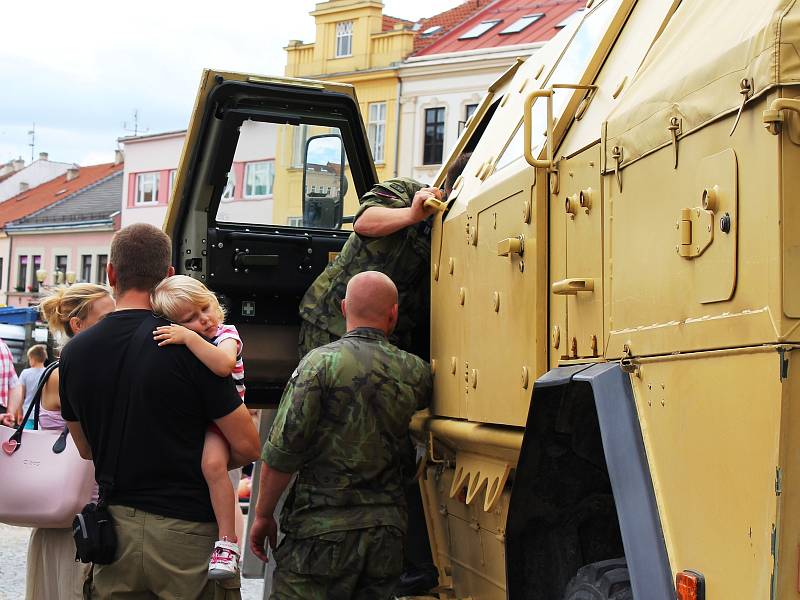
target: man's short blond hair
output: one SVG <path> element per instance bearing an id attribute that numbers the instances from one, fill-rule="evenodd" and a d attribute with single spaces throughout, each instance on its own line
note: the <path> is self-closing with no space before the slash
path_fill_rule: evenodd
<path id="1" fill-rule="evenodd" d="M 151 295 L 151 303 L 155 313 L 175 322 L 179 320 L 188 305 L 200 308 L 208 305 L 216 314 L 220 323 L 224 322 L 225 313 L 216 296 L 200 281 L 191 277 L 183 275 L 176 275 L 162 280 L 155 288 Z"/>

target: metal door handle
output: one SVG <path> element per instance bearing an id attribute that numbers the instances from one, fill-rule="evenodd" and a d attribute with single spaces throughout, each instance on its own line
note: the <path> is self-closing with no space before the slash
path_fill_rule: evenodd
<path id="1" fill-rule="evenodd" d="M 556 295 L 576 295 L 580 292 L 594 292 L 594 280 L 590 278 L 568 278 L 553 283 L 551 287 L 552 293 Z"/>
<path id="2" fill-rule="evenodd" d="M 500 241 L 497 245 L 497 256 L 511 256 L 514 254 L 522 255 L 524 251 L 524 238 L 520 236 L 518 237 L 511 237 Z"/>
<path id="3" fill-rule="evenodd" d="M 251 254 L 239 252 L 234 255 L 234 266 L 238 268 L 263 267 L 271 267 L 278 266 L 280 256 L 276 254 Z"/>

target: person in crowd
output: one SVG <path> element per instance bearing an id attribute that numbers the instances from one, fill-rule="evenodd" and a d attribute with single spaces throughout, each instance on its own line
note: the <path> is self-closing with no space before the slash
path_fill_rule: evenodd
<path id="1" fill-rule="evenodd" d="M 218 537 L 209 492 L 200 468 L 207 424 L 213 420 L 230 444 L 231 468 L 251 462 L 258 456 L 258 433 L 231 380 L 215 375 L 183 345 L 158 346 L 151 333 L 168 321 L 152 315 L 151 292 L 164 277 L 175 274 L 170 263 L 171 240 L 154 226 L 138 223 L 119 230 L 112 239 L 107 275 L 117 303 L 116 310 L 92 328 L 71 340 L 62 351 L 60 366 L 60 390 L 62 413 L 81 455 L 94 461 L 96 476 L 113 475 L 113 486 L 99 490 L 107 501 L 117 537 L 116 559 L 111 564 L 94 566 L 91 598 L 139 597 L 240 599 L 239 577 L 214 582 L 208 579 L 208 558 Z M 118 410 L 125 416 L 121 435 L 111 439 Z M 110 464 L 111 444 L 118 448 L 118 462 Z"/>
<path id="2" fill-rule="evenodd" d="M 75 561 L 75 547 L 71 528 L 34 528 L 31 534 L 28 550 L 26 574 L 26 600 L 82 600 L 83 591 L 91 566 Z M 39 306 L 42 316 L 54 334 L 71 338 L 93 326 L 114 309 L 115 305 L 110 289 L 104 286 L 88 283 L 79 283 L 74 285 L 54 288 L 41 302 Z M 58 390 L 59 384 L 59 369 L 53 371 L 44 387 L 41 400 L 39 424 L 40 429 L 63 430 L 65 423 L 60 412 L 61 404 Z M 32 346 L 28 352 L 31 368 L 23 371 L 20 378 L 32 397 L 36 389 L 46 355 L 46 347 L 42 345 Z M 33 370 L 35 376 L 25 376 Z"/>
<path id="3" fill-rule="evenodd" d="M 14 365 L 13 357 L 10 350 L 4 341 L 0 338 L 0 414 L 4 415 L 3 422 L 10 425 L 18 421 L 21 416 L 14 411 L 9 410 L 9 406 L 19 406 L 16 401 L 22 398 L 19 387 L 19 380 Z"/>
<path id="4" fill-rule="evenodd" d="M 390 340 L 401 348 L 425 358 L 429 355 L 428 340 L 431 217 L 437 209 L 424 206 L 427 199 L 446 199 L 471 155 L 466 153 L 457 158 L 448 170 L 444 192 L 407 178 L 390 179 L 375 186 L 361 198 L 361 205 L 355 217 L 352 233 L 338 256 L 314 281 L 301 300 L 299 311 L 302 320 L 299 339 L 300 358 L 313 349 L 338 339 L 345 333 L 345 323 L 340 310 L 347 283 L 352 276 L 363 271 L 374 270 L 387 274 L 398 287 L 400 313 L 397 326 Z"/>
<path id="5" fill-rule="evenodd" d="M 47 359 L 47 347 L 43 344 L 37 344 L 30 347 L 27 352 L 29 367 L 25 369 L 20 373 L 19 378 L 21 390 L 20 394 L 23 398 L 22 413 L 24 415 L 30 405 L 39 382 L 40 377 L 44 370 L 44 365 Z M 31 429 L 35 426 L 33 420 L 29 420 L 26 424 L 26 429 Z"/>
<path id="6" fill-rule="evenodd" d="M 243 344 L 235 326 L 224 324 L 224 312 L 216 296 L 199 280 L 183 275 L 177 275 L 167 278 L 157 285 L 151 297 L 152 306 L 156 314 L 167 318 L 172 324 L 158 327 L 152 334 L 160 346 L 175 344 L 185 345 L 207 368 L 220 377 L 232 376 L 241 400 L 245 398 L 244 369 L 242 357 Z M 209 579 L 224 579 L 237 575 L 240 553 L 236 528 L 236 511 L 238 503 L 232 482 L 228 475 L 229 449 L 223 433 L 215 424 L 211 423 L 206 433 L 202 459 L 202 471 L 207 483 L 219 531 L 218 536 L 209 564 Z"/>
<path id="7" fill-rule="evenodd" d="M 403 567 L 403 538 L 407 524 L 403 488 L 406 443 L 410 418 L 416 410 L 428 407 L 432 386 L 431 368 L 425 361 L 392 345 L 388 340 L 398 320 L 398 294 L 394 283 L 384 274 L 370 270 L 350 278 L 341 307 L 348 331 L 341 339 L 313 350 L 303 359 L 287 385 L 263 452 L 259 491 L 250 538 L 250 548 L 261 560 L 267 560 L 265 542 L 275 549 L 277 540 L 275 505 L 295 472 L 298 476 L 281 514 L 281 529 L 286 535 L 275 551 L 276 568 L 272 583 L 273 600 L 312 600 L 334 598 L 382 600 L 388 598 Z"/>

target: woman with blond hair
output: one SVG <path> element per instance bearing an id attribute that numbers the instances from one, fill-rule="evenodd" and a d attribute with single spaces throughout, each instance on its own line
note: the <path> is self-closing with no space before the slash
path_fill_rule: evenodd
<path id="1" fill-rule="evenodd" d="M 32 530 L 28 551 L 26 581 L 26 600 L 78 600 L 83 598 L 83 587 L 92 566 L 75 561 L 75 547 L 71 529 L 39 528 Z M 40 303 L 39 308 L 51 331 L 55 334 L 71 338 L 95 324 L 116 307 L 110 289 L 105 286 L 87 283 L 79 283 L 68 287 L 57 287 Z M 59 395 L 59 373 L 56 369 L 45 384 L 41 400 L 39 423 L 41 429 L 63 429 L 65 424 L 60 411 L 61 405 Z"/>

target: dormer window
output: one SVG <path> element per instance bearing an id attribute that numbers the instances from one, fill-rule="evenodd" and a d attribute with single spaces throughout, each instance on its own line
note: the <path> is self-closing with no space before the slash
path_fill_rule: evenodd
<path id="1" fill-rule="evenodd" d="M 497 25 L 502 22 L 502 18 L 497 20 L 493 20 L 481 22 L 459 37 L 459 40 L 474 39 L 479 37 Z"/>
<path id="2" fill-rule="evenodd" d="M 437 33 L 443 29 L 443 27 L 439 25 L 435 25 L 424 30 L 421 34 L 422 37 L 429 37 Z"/>
<path id="3" fill-rule="evenodd" d="M 336 37 L 335 58 L 351 56 L 352 52 L 353 22 L 350 21 L 336 23 Z"/>

